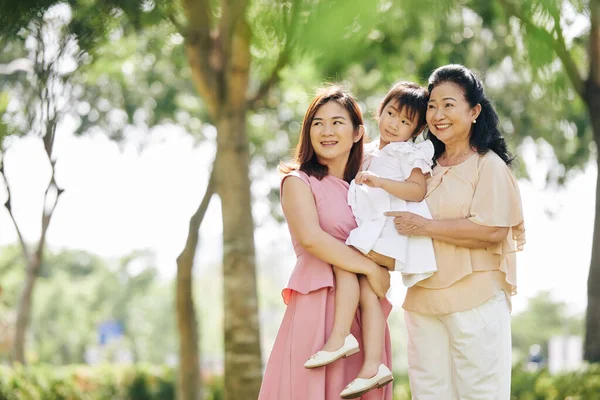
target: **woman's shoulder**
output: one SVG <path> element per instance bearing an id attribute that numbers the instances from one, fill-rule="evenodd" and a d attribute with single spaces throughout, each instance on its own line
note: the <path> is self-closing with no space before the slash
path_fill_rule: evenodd
<path id="1" fill-rule="evenodd" d="M 307 178 L 308 180 L 309 176 L 306 172 L 302 171 L 299 169 L 295 169 L 290 171 L 289 172 L 282 175 L 281 179 L 283 180 L 288 177 L 291 176 L 299 177 L 299 178 L 303 179 Z"/>
<path id="2" fill-rule="evenodd" d="M 478 156 L 478 170 L 487 169 L 497 169 L 501 170 L 510 169 L 504 160 L 496 153 L 492 150 L 488 150 L 485 154 Z"/>
<path id="3" fill-rule="evenodd" d="M 328 175 L 320 179 L 315 176 L 311 175 L 304 171 L 298 169 L 289 172 L 281 177 L 281 186 L 287 178 L 292 177 L 298 178 L 308 186 L 313 192 L 316 191 L 329 190 L 331 186 L 337 186 L 338 181 L 345 182 L 338 178 Z"/>
<path id="4" fill-rule="evenodd" d="M 488 150 L 486 154 L 479 156 L 477 170 L 478 182 L 486 181 L 493 182 L 497 185 L 504 185 L 515 186 L 517 183 L 516 178 L 512 170 L 501 157 L 492 150 Z"/>
<path id="5" fill-rule="evenodd" d="M 287 178 L 292 177 L 298 178 L 300 180 L 310 187 L 311 187 L 311 177 L 305 172 L 300 170 L 300 169 L 296 169 L 286 173 L 281 176 L 281 187 L 287 180 Z"/>

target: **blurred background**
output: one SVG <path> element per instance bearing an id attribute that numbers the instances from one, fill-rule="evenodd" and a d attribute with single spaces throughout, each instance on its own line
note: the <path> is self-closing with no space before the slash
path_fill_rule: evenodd
<path id="1" fill-rule="evenodd" d="M 426 85 L 429 74 L 438 66 L 458 62 L 478 71 L 499 114 L 502 131 L 518 161 L 515 167 L 523 200 L 528 242 L 518 257 L 518 290 L 512 315 L 514 358 L 513 399 L 599 399 L 600 395 L 600 257 L 600 227 L 594 236 L 597 178 L 597 141 L 600 137 L 600 0 L 447 0 L 210 0 L 20 0 L 1 0 L 0 5 L 0 305 L 0 399 L 256 399 L 264 367 L 284 312 L 281 292 L 296 261 L 279 204 L 278 161 L 289 156 L 297 140 L 303 116 L 316 88 L 326 82 L 342 82 L 359 100 L 371 140 L 378 136 L 373 114 L 390 86 L 397 80 L 412 80 Z M 406 373 L 406 336 L 401 306 L 405 290 L 396 274 L 389 295 L 395 306 L 389 320 L 393 343 L 396 399 L 410 399 Z"/>

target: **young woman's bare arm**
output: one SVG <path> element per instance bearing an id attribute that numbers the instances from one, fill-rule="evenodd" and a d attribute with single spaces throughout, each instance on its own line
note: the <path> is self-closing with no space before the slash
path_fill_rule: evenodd
<path id="1" fill-rule="evenodd" d="M 314 198 L 308 186 L 297 177 L 287 177 L 283 184 L 282 207 L 291 231 L 298 242 L 311 254 L 328 263 L 350 272 L 366 275 L 374 291 L 379 297 L 383 297 L 389 288 L 389 273 L 383 268 L 322 230 L 320 226 Z"/>

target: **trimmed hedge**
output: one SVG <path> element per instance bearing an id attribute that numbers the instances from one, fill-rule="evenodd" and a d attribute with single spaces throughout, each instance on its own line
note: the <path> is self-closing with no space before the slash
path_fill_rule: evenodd
<path id="1" fill-rule="evenodd" d="M 554 375 L 550 375 L 547 369 L 540 370 L 536 372 L 524 372 L 522 368 L 517 370 L 513 370 L 511 399 L 522 400 L 600 400 L 600 365 L 595 364 L 579 371 Z"/>
<path id="2" fill-rule="evenodd" d="M 546 368 L 535 372 L 526 371 L 522 365 L 518 365 L 513 368 L 512 375 L 511 400 L 600 400 L 600 365 L 590 365 L 580 371 L 551 375 Z M 394 383 L 394 400 L 410 400 L 410 391 L 407 375 L 396 375 Z"/>
<path id="3" fill-rule="evenodd" d="M 107 365 L 95 367 L 77 365 L 56 367 L 47 365 L 37 365 L 26 368 L 22 367 L 11 368 L 5 367 L 0 368 L 0 400 L 145 400 L 175 400 L 174 372 L 171 368 L 145 365 L 127 366 L 119 366 Z"/>
<path id="4" fill-rule="evenodd" d="M 0 400 L 175 400 L 175 373 L 172 368 L 148 365 L 122 366 L 105 365 L 92 367 L 79 365 L 65 366 L 34 365 L 26 368 L 22 367 L 10 368 L 0 365 Z M 517 366 L 513 371 L 511 400 L 600 400 L 600 365 L 592 365 L 581 371 L 556 375 L 550 375 L 547 370 L 528 372 Z M 223 400 L 223 381 L 221 377 L 213 376 L 204 380 L 205 400 Z M 410 400 L 410 391 L 407 376 L 397 374 L 394 383 L 394 400 Z"/>

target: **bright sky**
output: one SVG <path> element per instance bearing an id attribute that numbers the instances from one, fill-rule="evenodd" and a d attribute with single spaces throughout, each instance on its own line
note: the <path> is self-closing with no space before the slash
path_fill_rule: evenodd
<path id="1" fill-rule="evenodd" d="M 135 249 L 146 248 L 155 252 L 159 269 L 166 276 L 174 276 L 176 268 L 174 261 L 185 241 L 189 218 L 198 205 L 205 188 L 209 163 L 214 152 L 212 145 L 198 146 L 193 139 L 176 127 L 154 131 L 141 151 L 136 146 L 126 145 L 121 148 L 101 136 L 77 138 L 64 134 L 56 139 L 57 181 L 66 190 L 58 205 L 48 237 L 48 243 L 54 251 L 62 248 L 81 249 L 107 257 L 115 257 L 126 254 Z M 527 146 L 521 157 L 529 167 L 533 180 L 520 182 L 527 230 L 527 245 L 518 258 L 519 295 L 514 299 L 514 311 L 523 310 L 527 298 L 542 290 L 552 290 L 556 298 L 568 303 L 573 312 L 584 311 L 586 303 L 586 285 L 592 246 L 596 169 L 593 163 L 583 172 L 578 172 L 563 190 L 545 189 L 543 179 L 544 163 L 535 162 L 533 146 Z M 15 213 L 26 239 L 32 241 L 39 235 L 41 201 L 49 173 L 41 142 L 35 138 L 14 140 L 5 160 L 5 168 L 12 188 Z M 294 259 L 287 229 L 260 222 L 255 236 L 259 258 L 268 257 L 268 252 L 276 248 L 284 271 L 291 271 Z M 221 256 L 220 247 L 221 218 L 218 201 L 212 201 L 201 230 L 202 244 L 199 254 L 199 268 L 218 262 Z M 0 247 L 17 241 L 16 233 L 5 207 L 0 207 Z M 395 303 L 399 303 L 404 292 L 397 275 L 391 292 Z M 259 218 L 267 212 L 264 204 L 259 204 L 254 211 Z M 0 205 L 6 201 L 5 191 L 0 189 Z M 72 131 L 63 126 L 62 132 Z"/>

